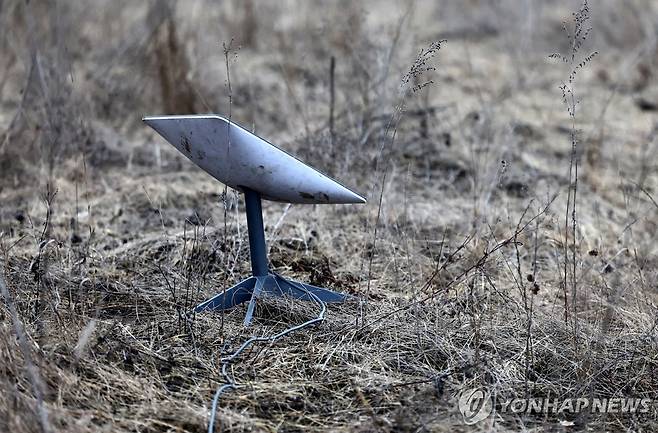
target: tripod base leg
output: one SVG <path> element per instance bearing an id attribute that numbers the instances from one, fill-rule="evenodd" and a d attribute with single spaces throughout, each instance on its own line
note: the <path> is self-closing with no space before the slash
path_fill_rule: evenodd
<path id="1" fill-rule="evenodd" d="M 256 277 L 251 277 L 242 281 L 234 286 L 215 296 L 205 301 L 194 308 L 194 312 L 200 312 L 208 310 L 226 310 L 251 299 L 253 290 L 256 283 Z"/>
<path id="2" fill-rule="evenodd" d="M 247 310 L 244 321 L 244 327 L 249 326 L 252 320 L 255 308 L 256 302 L 261 293 L 263 289 L 265 284 L 269 277 L 254 277 L 256 280 L 255 284 Z"/>
<path id="3" fill-rule="evenodd" d="M 274 278 L 276 282 L 277 288 L 280 294 L 290 296 L 294 298 L 306 301 L 311 301 L 316 300 L 308 293 L 310 293 L 322 301 L 328 303 L 339 303 L 344 302 L 349 299 L 349 295 L 344 294 L 327 289 L 300 282 L 289 280 L 279 275 L 274 274 Z"/>

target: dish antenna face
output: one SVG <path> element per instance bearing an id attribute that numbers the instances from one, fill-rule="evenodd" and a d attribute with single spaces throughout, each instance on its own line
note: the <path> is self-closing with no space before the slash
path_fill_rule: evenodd
<path id="1" fill-rule="evenodd" d="M 154 129 L 189 159 L 219 181 L 237 190 L 248 188 L 258 192 L 263 199 L 289 203 L 332 203 L 336 204 L 357 203 L 366 203 L 364 198 L 282 150 L 233 122 L 216 115 L 188 115 L 184 116 L 165 116 L 145 117 L 143 121 Z"/>
<path id="2" fill-rule="evenodd" d="M 261 199 L 283 202 L 320 204 L 327 203 L 343 204 L 367 202 L 363 197 L 237 124 L 218 115 L 177 115 L 173 116 L 147 116 L 142 119 L 189 159 L 216 179 L 244 193 L 246 207 L 252 271 L 252 276 L 197 306 L 194 311 L 223 310 L 244 302 L 250 301 L 244 323 L 247 327 L 252 320 L 256 299 L 264 293 L 279 296 L 286 295 L 303 300 L 319 299 L 325 302 L 344 302 L 348 296 L 337 292 L 303 283 L 288 280 L 270 271 L 267 259 L 261 203 Z"/>

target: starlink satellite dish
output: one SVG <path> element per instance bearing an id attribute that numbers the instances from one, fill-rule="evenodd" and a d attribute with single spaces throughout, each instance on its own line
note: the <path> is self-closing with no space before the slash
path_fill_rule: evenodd
<path id="1" fill-rule="evenodd" d="M 227 309 L 244 302 L 250 301 L 244 323 L 246 327 L 251 322 L 257 298 L 264 293 L 279 296 L 285 295 L 304 300 L 311 300 L 315 297 L 325 302 L 342 302 L 347 299 L 347 295 L 307 284 L 288 280 L 270 271 L 267 260 L 261 203 L 261 199 L 290 203 L 329 204 L 365 203 L 366 199 L 351 190 L 235 123 L 217 115 L 178 115 L 174 116 L 147 116 L 142 119 L 189 159 L 219 181 L 244 193 L 245 197 L 252 271 L 252 276 L 197 306 L 195 312 Z"/>

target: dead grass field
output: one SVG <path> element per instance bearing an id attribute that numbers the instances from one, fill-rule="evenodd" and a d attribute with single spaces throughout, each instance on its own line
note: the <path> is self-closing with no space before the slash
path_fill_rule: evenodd
<path id="1" fill-rule="evenodd" d="M 658 431 L 658 115 L 658 4 L 648 0 L 591 2 L 591 31 L 577 56 L 599 53 L 578 72 L 572 87 L 578 103 L 573 125 L 558 87 L 569 79 L 569 65 L 548 55 L 571 50 L 561 22 L 570 26 L 579 1 L 296 1 L 84 2 L 3 0 L 0 4 L 0 262 L 0 432 L 200 432 L 208 429 L 211 400 L 223 381 L 222 360 L 251 336 L 270 335 L 317 316 L 319 305 L 267 299 L 259 304 L 253 327 L 242 328 L 243 306 L 224 314 L 189 315 L 189 308 L 249 274 L 249 251 L 241 199 L 189 162 L 139 121 L 144 114 L 223 113 L 368 196 L 368 205 L 289 206 L 264 202 L 264 215 L 272 268 L 288 276 L 357 295 L 362 301 L 328 307 L 325 320 L 273 343 L 256 343 L 228 368 L 239 387 L 220 395 L 214 431 L 346 432 L 560 431 Z M 655 400 L 649 413 L 495 414 L 475 425 L 466 426 L 456 404 L 461 390 L 483 386 L 503 398 L 647 398 Z"/>

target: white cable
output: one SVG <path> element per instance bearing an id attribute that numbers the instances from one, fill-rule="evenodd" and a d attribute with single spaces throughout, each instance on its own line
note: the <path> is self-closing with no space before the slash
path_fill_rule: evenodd
<path id="1" fill-rule="evenodd" d="M 247 348 L 256 342 L 273 342 L 293 332 L 297 331 L 324 320 L 326 311 L 326 303 L 321 300 L 314 294 L 300 284 L 287 280 L 288 283 L 305 292 L 317 303 L 321 306 L 321 310 L 318 316 L 303 323 L 289 328 L 274 335 L 257 337 L 252 337 L 247 340 L 232 354 L 221 359 L 222 367 L 222 375 L 226 382 L 218 387 L 214 396 L 212 403 L 208 429 L 208 433 L 214 433 L 214 425 L 218 403 L 221 394 L 230 389 L 234 389 L 240 387 L 229 374 L 227 369 L 230 364 Z"/>

